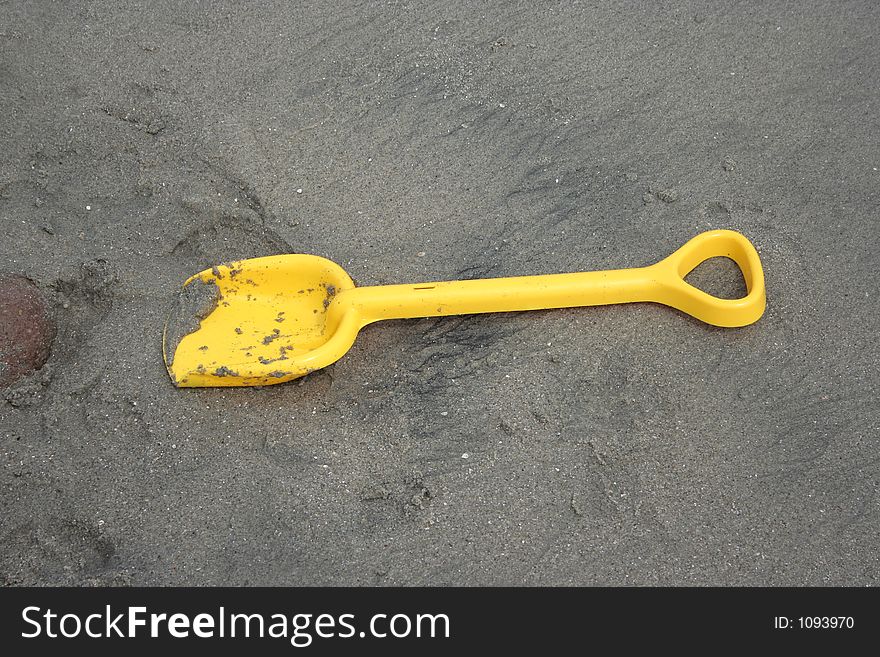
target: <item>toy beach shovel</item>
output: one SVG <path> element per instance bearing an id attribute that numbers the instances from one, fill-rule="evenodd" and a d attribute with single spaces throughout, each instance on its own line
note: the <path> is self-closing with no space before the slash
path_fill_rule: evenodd
<path id="1" fill-rule="evenodd" d="M 759 320 L 765 309 L 764 276 L 756 249 L 742 234 L 727 230 L 713 230 L 696 236 L 668 257 L 648 267 L 592 272 L 364 287 L 357 287 L 345 271 L 332 261 L 312 255 L 281 255 L 242 260 L 200 272 L 186 281 L 165 328 L 163 339 L 165 364 L 174 384 L 180 387 L 269 385 L 289 381 L 334 363 L 349 350 L 361 328 L 379 320 L 547 309 L 650 301 L 674 307 L 710 325 L 739 328 Z M 748 295 L 738 299 L 719 299 L 685 282 L 684 277 L 704 260 L 720 256 L 731 258 L 742 269 Z"/>

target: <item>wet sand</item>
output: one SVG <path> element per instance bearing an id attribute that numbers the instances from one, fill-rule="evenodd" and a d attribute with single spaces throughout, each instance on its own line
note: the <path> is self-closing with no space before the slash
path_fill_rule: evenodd
<path id="1" fill-rule="evenodd" d="M 480 8 L 457 2 L 418 4 L 164 3 L 2 3 L 0 27 L 0 270 L 31 278 L 47 301 L 56 331 L 47 365 L 5 388 L 0 406 L 0 584 L 355 584 L 359 585 L 876 584 L 880 565 L 878 346 L 880 162 L 880 6 L 875 3 L 643 3 L 499 3 Z M 184 279 L 203 268 L 238 258 L 289 252 L 311 253 L 335 260 L 361 285 L 615 268 L 650 264 L 710 227 L 740 230 L 758 246 L 767 277 L 768 311 L 755 326 L 718 330 L 662 306 L 644 305 L 380 323 L 365 329 L 346 358 L 297 382 L 260 389 L 174 389 L 162 363 L 161 330 Z M 742 283 L 724 266 L 707 267 L 692 279 L 719 293 L 735 294 Z"/>

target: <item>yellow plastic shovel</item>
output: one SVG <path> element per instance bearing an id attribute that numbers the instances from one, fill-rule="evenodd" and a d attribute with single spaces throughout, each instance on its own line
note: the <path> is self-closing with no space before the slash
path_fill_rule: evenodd
<path id="1" fill-rule="evenodd" d="M 601 305 L 636 302 L 655 302 L 671 306 L 707 323 L 724 327 L 741 327 L 757 321 L 766 309 L 764 278 L 759 256 L 751 243 L 738 232 L 717 229 L 697 235 L 670 256 L 651 266 L 630 269 L 357 288 L 346 272 L 334 262 L 313 255 L 280 255 L 237 261 L 200 272 L 187 280 L 165 327 L 163 339 L 165 363 L 175 386 L 186 387 L 270 385 L 295 379 L 335 362 L 349 350 L 361 328 L 379 320 Z M 737 263 L 744 276 L 748 295 L 739 299 L 719 299 L 685 282 L 684 277 L 702 261 L 724 255 Z"/>

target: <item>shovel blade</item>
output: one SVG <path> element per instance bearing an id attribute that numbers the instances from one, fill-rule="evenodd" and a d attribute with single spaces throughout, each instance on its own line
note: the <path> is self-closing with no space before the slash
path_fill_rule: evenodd
<path id="1" fill-rule="evenodd" d="M 295 379 L 329 363 L 319 363 L 323 348 L 332 337 L 337 327 L 328 325 L 327 309 L 338 292 L 355 287 L 349 276 L 334 262 L 316 256 L 302 255 L 282 255 L 238 261 L 200 272 L 186 281 L 166 324 L 163 339 L 163 349 L 166 366 L 172 380 L 177 387 L 234 386 L 269 385 Z"/>

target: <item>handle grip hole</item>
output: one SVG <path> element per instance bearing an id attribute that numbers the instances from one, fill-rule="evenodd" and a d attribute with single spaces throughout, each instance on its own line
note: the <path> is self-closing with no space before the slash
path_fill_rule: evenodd
<path id="1" fill-rule="evenodd" d="M 747 286 L 740 267 L 730 258 L 723 256 L 715 256 L 703 261 L 687 274 L 684 279 L 687 283 L 717 298 L 724 299 L 739 299 L 745 297 L 748 293 Z"/>

